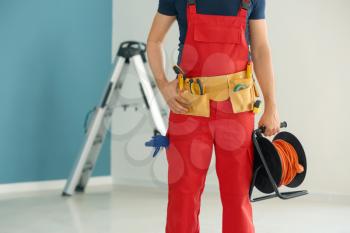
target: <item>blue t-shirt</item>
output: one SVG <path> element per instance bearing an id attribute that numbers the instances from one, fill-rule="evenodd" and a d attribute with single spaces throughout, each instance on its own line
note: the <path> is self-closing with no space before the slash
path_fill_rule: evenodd
<path id="1" fill-rule="evenodd" d="M 178 22 L 180 34 L 179 43 L 179 49 L 180 55 L 186 37 L 187 27 L 187 13 L 186 15 L 187 0 L 159 0 L 158 12 L 165 15 L 172 16 L 176 16 Z M 240 8 L 242 0 L 196 0 L 197 13 L 200 14 L 222 15 L 231 16 L 235 16 Z M 265 0 L 252 0 L 252 3 L 248 13 L 248 19 L 265 19 Z M 249 45 L 249 24 L 248 23 L 246 34 L 247 42 Z"/>

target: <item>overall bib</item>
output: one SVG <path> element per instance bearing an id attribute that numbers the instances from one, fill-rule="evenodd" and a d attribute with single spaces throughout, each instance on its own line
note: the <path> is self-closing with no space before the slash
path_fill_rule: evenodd
<path id="1" fill-rule="evenodd" d="M 219 101 L 209 100 L 209 117 L 184 114 L 177 114 L 170 111 L 167 134 L 170 144 L 166 151 L 168 166 L 168 197 L 166 233 L 200 233 L 199 218 L 201 198 L 214 147 L 216 160 L 215 167 L 219 182 L 222 207 L 222 233 L 254 233 L 254 227 L 252 217 L 252 209 L 249 199 L 249 188 L 252 176 L 253 164 L 253 145 L 251 136 L 254 129 L 254 114 L 251 110 L 236 112 L 229 99 Z M 179 66 L 183 69 L 187 77 L 206 77 L 215 79 L 216 77 L 245 71 L 249 62 L 249 50 L 245 36 L 248 10 L 250 6 L 250 0 L 243 0 L 237 16 L 229 16 L 197 14 L 195 0 L 188 0 L 187 13 L 188 28 L 181 59 Z"/>

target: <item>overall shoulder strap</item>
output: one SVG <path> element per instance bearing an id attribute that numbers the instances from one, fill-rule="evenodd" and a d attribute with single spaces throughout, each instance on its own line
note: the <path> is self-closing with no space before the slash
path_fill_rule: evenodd
<path id="1" fill-rule="evenodd" d="M 194 0 L 187 0 L 187 4 L 190 5 L 195 5 L 196 3 L 196 1 Z"/>
<path id="2" fill-rule="evenodd" d="M 252 0 L 242 0 L 241 7 L 243 9 L 248 11 L 252 3 Z"/>
<path id="3" fill-rule="evenodd" d="M 187 0 L 187 6 L 189 10 L 189 13 L 192 14 L 197 14 L 196 5 L 196 0 Z"/>
<path id="4" fill-rule="evenodd" d="M 248 13 L 249 8 L 250 10 L 251 4 L 251 0 L 243 0 L 241 1 L 241 5 L 240 7 L 237 15 L 240 17 L 247 17 Z"/>

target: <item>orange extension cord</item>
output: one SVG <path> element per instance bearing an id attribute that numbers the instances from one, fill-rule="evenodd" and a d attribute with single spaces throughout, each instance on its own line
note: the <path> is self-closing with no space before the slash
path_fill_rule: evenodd
<path id="1" fill-rule="evenodd" d="M 272 142 L 275 147 L 276 148 L 282 163 L 282 176 L 280 184 L 280 186 L 285 185 L 287 185 L 292 182 L 296 175 L 303 172 L 304 171 L 304 167 L 300 164 L 299 163 L 298 159 L 298 155 L 296 151 L 292 145 L 284 140 L 279 139 Z"/>

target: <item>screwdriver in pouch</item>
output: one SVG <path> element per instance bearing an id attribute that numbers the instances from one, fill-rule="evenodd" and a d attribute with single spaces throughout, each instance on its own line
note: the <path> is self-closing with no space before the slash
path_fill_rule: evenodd
<path id="1" fill-rule="evenodd" d="M 201 81 L 202 80 L 198 79 L 196 80 L 199 90 L 199 94 L 202 95 L 204 94 L 204 86 Z"/>

